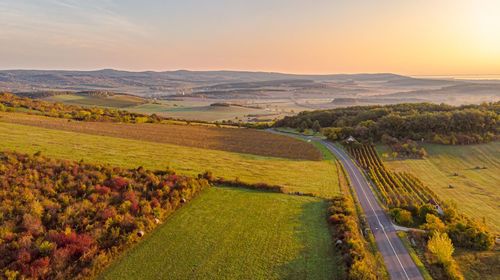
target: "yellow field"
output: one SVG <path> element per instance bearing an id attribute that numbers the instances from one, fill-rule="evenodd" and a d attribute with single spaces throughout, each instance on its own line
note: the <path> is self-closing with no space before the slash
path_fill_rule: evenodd
<path id="1" fill-rule="evenodd" d="M 481 220 L 484 218 L 487 224 L 496 232 L 500 232 L 500 142 L 486 144 L 465 146 L 424 145 L 430 155 L 425 159 L 385 160 L 386 165 L 391 169 L 397 171 L 406 171 L 412 173 L 430 187 L 444 200 L 450 199 L 456 202 L 458 208 L 468 215 Z M 378 147 L 380 153 L 385 147 Z"/>
<path id="2" fill-rule="evenodd" d="M 20 152 L 31 153 L 41 151 L 43 155 L 59 158 L 111 164 L 116 166 L 131 167 L 142 166 L 149 169 L 164 169 L 168 166 L 183 174 L 190 175 L 196 175 L 208 170 L 212 171 L 215 176 L 219 176 L 229 179 L 239 178 L 243 182 L 255 183 L 260 182 L 282 185 L 289 191 L 309 192 L 324 197 L 331 197 L 340 193 L 334 163 L 330 160 L 317 161 L 284 159 L 286 158 L 269 157 L 189 147 L 112 137 L 87 134 L 2 122 L 0 118 L 0 150 L 11 150 Z"/>

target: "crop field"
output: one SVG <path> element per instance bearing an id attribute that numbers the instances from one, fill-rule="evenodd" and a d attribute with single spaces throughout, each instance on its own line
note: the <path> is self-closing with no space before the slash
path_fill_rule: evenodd
<path id="1" fill-rule="evenodd" d="M 215 187 L 207 190 L 187 205 L 173 214 L 165 223 L 139 244 L 131 249 L 102 275 L 99 279 L 156 279 L 160 278 L 179 279 L 340 279 L 343 268 L 341 259 L 334 250 L 326 220 L 327 203 L 320 199 L 221 187 Z"/>
<path id="2" fill-rule="evenodd" d="M 16 124 L 0 121 L 0 149 L 31 153 L 40 151 L 45 155 L 62 159 L 83 160 L 90 162 L 105 163 L 123 167 L 135 167 L 142 166 L 148 169 L 163 169 L 170 167 L 183 174 L 190 175 L 196 175 L 208 170 L 213 172 L 214 176 L 220 176 L 232 180 L 236 178 L 244 182 L 253 183 L 265 182 L 284 186 L 287 191 L 296 191 L 312 193 L 324 197 L 331 197 L 340 194 L 335 164 L 331 161 L 292 160 L 283 158 L 258 156 L 245 154 L 181 146 L 163 143 L 148 142 L 123 138 L 95 135 Z"/>
<path id="3" fill-rule="evenodd" d="M 373 146 L 365 145 L 359 147 L 349 147 L 348 150 L 352 156 L 356 159 L 359 165 L 367 171 L 371 179 L 375 184 L 377 188 L 377 192 L 382 201 L 390 208 L 396 207 L 417 206 L 427 203 L 431 199 L 438 200 L 437 195 L 435 194 L 416 177 L 407 172 L 393 172 L 389 171 L 379 157 Z"/>
<path id="4" fill-rule="evenodd" d="M 142 98 L 129 95 L 121 95 L 119 94 L 111 96 L 92 96 L 72 94 L 66 95 L 59 95 L 43 98 L 43 100 L 53 102 L 58 102 L 71 105 L 90 106 L 109 107 L 123 109 L 132 112 L 146 114 L 156 114 L 162 116 L 181 119 L 208 121 L 237 120 L 249 120 L 252 116 L 267 115 L 272 113 L 275 117 L 279 116 L 279 112 L 272 112 L 264 109 L 233 106 L 228 107 L 218 106 L 210 106 L 211 103 L 217 102 L 217 100 L 205 101 L 189 101 L 179 100 L 165 101 L 165 100 L 150 102 Z"/>
<path id="5" fill-rule="evenodd" d="M 140 124 L 113 123 L 101 122 L 86 122 L 70 121 L 63 119 L 17 113 L 0 113 L 0 120 L 8 122 L 83 133 L 116 137 L 138 140 L 172 144 L 199 148 L 210 149 L 267 156 L 306 160 L 321 160 L 321 153 L 311 144 L 288 137 L 251 129 L 222 128 L 193 125 L 151 124 L 146 123 Z"/>
<path id="6" fill-rule="evenodd" d="M 469 216 L 482 220 L 484 218 L 487 225 L 496 231 L 500 232 L 500 192 L 499 184 L 500 180 L 500 142 L 495 142 L 487 144 L 462 146 L 449 146 L 428 144 L 424 146 L 429 155 L 423 159 L 388 160 L 384 162 L 389 169 L 401 172 L 407 172 L 416 176 L 427 185 L 443 200 L 451 199 L 458 204 L 458 208 Z M 379 147 L 379 152 L 383 151 L 385 147 Z"/>
<path id="7" fill-rule="evenodd" d="M 57 95 L 49 97 L 43 99 L 52 102 L 59 102 L 72 105 L 97 106 L 105 107 L 124 108 L 134 106 L 141 104 L 146 101 L 142 98 L 129 95 L 116 95 L 104 97 L 100 96 L 74 95 Z"/>
<path id="8" fill-rule="evenodd" d="M 248 121 L 250 115 L 260 115 L 269 114 L 270 112 L 263 109 L 259 109 L 240 107 L 208 106 L 210 105 L 202 106 L 190 106 L 178 105 L 176 106 L 161 104 L 144 104 L 129 108 L 126 109 L 132 112 L 150 114 L 155 113 L 162 116 L 181 119 L 207 121 L 238 120 Z M 183 102 L 179 102 L 179 104 L 183 104 Z"/>

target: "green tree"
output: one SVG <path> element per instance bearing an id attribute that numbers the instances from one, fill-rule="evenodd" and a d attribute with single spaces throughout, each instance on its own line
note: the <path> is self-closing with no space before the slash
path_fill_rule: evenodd
<path id="1" fill-rule="evenodd" d="M 321 126 L 318 120 L 315 120 L 312 125 L 312 129 L 316 132 L 319 132 L 321 128 Z"/>
<path id="2" fill-rule="evenodd" d="M 298 127 L 300 132 L 304 132 L 308 127 L 307 123 L 304 121 L 298 126 L 300 127 Z"/>

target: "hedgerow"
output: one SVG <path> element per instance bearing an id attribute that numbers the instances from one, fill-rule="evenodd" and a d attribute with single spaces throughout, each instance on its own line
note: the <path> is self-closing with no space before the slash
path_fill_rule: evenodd
<path id="1" fill-rule="evenodd" d="M 386 272 L 381 264 L 381 260 L 376 256 L 375 252 L 370 250 L 368 241 L 370 238 L 370 233 L 365 233 L 366 237 L 362 235 L 362 227 L 367 228 L 366 223 L 358 213 L 354 199 L 351 193 L 348 189 L 346 178 L 341 165 L 337 164 L 339 172 L 339 180 L 343 194 L 344 195 L 335 197 L 331 201 L 331 205 L 329 208 L 329 216 L 328 220 L 332 227 L 332 232 L 335 245 L 341 252 L 347 269 L 346 274 L 348 279 L 358 280 L 373 279 L 388 279 Z"/>
<path id="2" fill-rule="evenodd" d="M 105 266 L 120 252 L 157 226 L 162 220 L 209 185 L 206 179 L 181 176 L 171 170 L 161 171 L 150 171 L 143 168 L 129 169 L 47 158 L 38 154 L 30 155 L 7 152 L 0 152 L 0 278 L 20 279 L 25 278 L 56 279 L 85 278 L 93 275 Z"/>

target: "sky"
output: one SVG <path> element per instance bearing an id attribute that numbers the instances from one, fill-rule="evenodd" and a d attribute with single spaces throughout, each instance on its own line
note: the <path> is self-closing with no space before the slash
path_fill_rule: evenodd
<path id="1" fill-rule="evenodd" d="M 64 69 L 87 70 L 109 68 L 137 71 L 148 70 L 242 70 L 299 73 L 360 73 L 389 72 L 413 75 L 500 74 L 500 0 L 453 0 L 390 1 L 278 0 L 93 0 L 0 0 L 0 69 Z"/>

